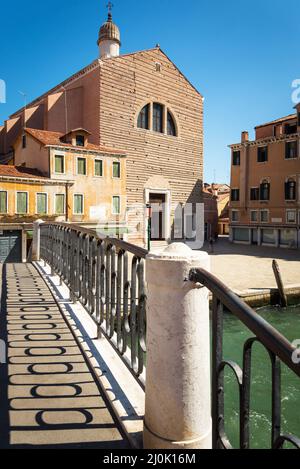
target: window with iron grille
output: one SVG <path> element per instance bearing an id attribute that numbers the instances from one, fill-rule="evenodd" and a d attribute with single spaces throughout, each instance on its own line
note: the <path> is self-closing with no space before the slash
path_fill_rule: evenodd
<path id="1" fill-rule="evenodd" d="M 286 213 L 286 219 L 287 223 L 294 223 L 294 225 L 297 221 L 297 214 L 296 210 L 287 210 Z"/>
<path id="2" fill-rule="evenodd" d="M 260 221 L 263 223 L 268 223 L 269 219 L 269 211 L 267 210 L 261 210 L 260 213 Z"/>

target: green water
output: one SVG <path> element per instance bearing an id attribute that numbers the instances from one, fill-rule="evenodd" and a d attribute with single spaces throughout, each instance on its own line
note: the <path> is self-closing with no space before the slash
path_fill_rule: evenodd
<path id="1" fill-rule="evenodd" d="M 271 439 L 271 369 L 269 356 L 265 349 L 259 344 L 255 344 L 253 349 L 251 391 L 251 407 L 250 430 L 251 438 L 250 442 L 251 448 L 269 448 Z M 282 432 L 294 434 L 300 437 L 300 380 L 286 366 L 282 364 Z M 300 306 L 286 309 L 272 308 L 261 309 L 257 312 L 292 342 L 300 338 Z M 232 373 L 229 369 L 225 375 L 225 412 L 226 432 L 234 448 L 239 448 L 239 399 L 237 385 Z M 244 342 L 253 335 L 236 319 L 232 315 L 226 314 L 224 322 L 224 359 L 236 361 L 242 367 L 242 353 Z"/>

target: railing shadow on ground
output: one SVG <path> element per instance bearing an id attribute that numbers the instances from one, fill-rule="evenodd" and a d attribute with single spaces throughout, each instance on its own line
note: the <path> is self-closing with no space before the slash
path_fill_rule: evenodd
<path id="1" fill-rule="evenodd" d="M 137 414 L 136 410 L 121 387 L 111 371 L 109 366 L 95 345 L 94 340 L 98 339 L 96 335 L 93 337 L 88 334 L 84 326 L 75 313 L 70 303 L 66 301 L 58 288 L 54 284 L 51 280 L 51 286 L 58 300 L 61 300 L 60 308 L 61 306 L 69 316 L 68 320 L 71 319 L 74 323 L 75 327 L 73 330 L 77 335 L 79 332 L 79 337 L 83 342 L 87 344 L 89 350 L 97 363 L 97 369 L 102 374 L 104 369 L 106 380 L 110 383 L 113 394 L 117 395 L 122 404 L 127 411 L 129 415 L 125 420 L 141 420 L 144 418 Z M 45 278 L 53 279 L 51 275 L 47 274 L 46 270 L 41 266 L 39 266 Z"/>
<path id="2" fill-rule="evenodd" d="M 128 448 L 128 443 L 120 432 L 97 385 L 90 368 L 84 358 L 70 328 L 64 320 L 48 288 L 32 266 L 11 264 L 3 266 L 1 306 L 1 335 L 7 344 L 7 365 L 1 366 L 0 397 L 0 448 L 83 448 L 107 449 Z"/>

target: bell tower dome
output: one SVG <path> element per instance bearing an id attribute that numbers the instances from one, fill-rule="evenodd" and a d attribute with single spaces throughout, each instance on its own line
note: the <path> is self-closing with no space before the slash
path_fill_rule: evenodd
<path id="1" fill-rule="evenodd" d="M 100 59 L 115 57 L 119 56 L 121 43 L 120 38 L 120 32 L 118 26 L 113 22 L 112 17 L 112 5 L 111 1 L 108 4 L 108 18 L 106 22 L 100 28 L 98 41 L 97 43 L 99 47 L 99 55 Z"/>

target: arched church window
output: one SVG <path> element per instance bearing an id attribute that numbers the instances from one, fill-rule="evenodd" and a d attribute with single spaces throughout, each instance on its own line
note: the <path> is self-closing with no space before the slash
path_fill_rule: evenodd
<path id="1" fill-rule="evenodd" d="M 172 136 L 176 136 L 176 127 L 175 122 L 173 118 L 173 117 L 169 111 L 168 110 L 167 119 L 167 134 Z"/>
<path id="2" fill-rule="evenodd" d="M 149 130 L 149 111 L 150 105 L 148 104 L 145 106 L 144 106 L 139 115 L 138 120 L 138 126 L 139 128 Z"/>
<path id="3" fill-rule="evenodd" d="M 163 107 L 162 105 L 158 103 L 154 103 L 153 106 L 153 131 L 161 133 L 163 133 Z"/>
<path id="4" fill-rule="evenodd" d="M 137 121 L 137 128 L 142 129 L 148 130 L 166 135 L 177 137 L 178 136 L 177 125 L 176 121 L 172 112 L 165 105 L 158 102 L 150 103 L 144 106 L 139 113 Z"/>

